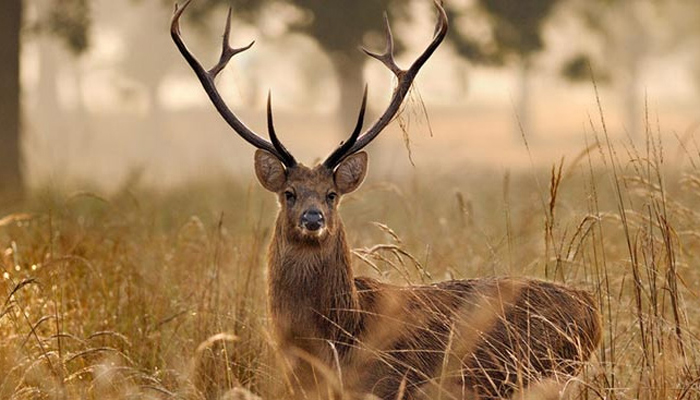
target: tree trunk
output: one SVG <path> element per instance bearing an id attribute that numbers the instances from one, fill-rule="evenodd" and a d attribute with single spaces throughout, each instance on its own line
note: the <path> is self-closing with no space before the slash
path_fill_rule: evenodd
<path id="1" fill-rule="evenodd" d="M 341 53 L 335 53 L 330 55 L 331 60 L 337 76 L 340 100 L 339 98 L 338 121 L 340 135 L 343 141 L 349 136 L 356 124 L 365 83 L 363 71 L 366 58 L 358 51 L 358 56 L 351 56 Z M 371 120 L 366 116 L 365 121 Z"/>
<path id="2" fill-rule="evenodd" d="M 20 162 L 20 86 L 19 66 L 20 62 L 20 35 L 22 16 L 22 0 L 3 0 L 0 4 L 0 61 L 0 112 L 0 195 L 16 195 L 22 192 L 22 184 Z"/>

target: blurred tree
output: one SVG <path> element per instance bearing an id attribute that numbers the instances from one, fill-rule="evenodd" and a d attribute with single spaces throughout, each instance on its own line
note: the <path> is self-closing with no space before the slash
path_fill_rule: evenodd
<path id="1" fill-rule="evenodd" d="M 364 64 L 369 59 L 356 48 L 368 37 L 383 37 L 383 13 L 389 9 L 402 20 L 410 18 L 407 1 L 395 0 L 329 2 L 325 0 L 285 0 L 306 13 L 305 18 L 292 24 L 291 28 L 296 31 L 311 36 L 329 56 L 337 75 L 340 92 L 340 107 L 343 126 L 351 126 L 356 116 L 356 110 L 362 90 Z M 528 79 L 534 56 L 545 47 L 542 35 L 543 26 L 557 4 L 565 0 L 532 0 L 524 1 L 502 0 L 476 0 L 474 7 L 462 6 L 449 2 L 446 7 L 452 21 L 459 21 L 459 16 L 476 8 L 481 15 L 486 17 L 490 30 L 489 40 L 483 41 L 475 40 L 457 26 L 448 38 L 453 42 L 459 55 L 479 64 L 498 65 L 517 63 L 520 67 L 520 77 L 521 87 L 518 102 L 520 118 L 525 125 L 528 117 L 527 105 L 529 101 Z M 236 6 L 241 6 L 246 12 L 255 14 L 256 6 L 263 3 L 249 0 L 230 0 Z"/>
<path id="2" fill-rule="evenodd" d="M 478 0 L 471 6 L 460 6 L 448 2 L 447 9 L 453 21 L 458 21 L 465 14 L 475 14 L 479 17 L 485 17 L 488 22 L 488 34 L 482 34 L 477 38 L 464 32 L 458 22 L 456 28 L 453 32 L 453 41 L 459 54 L 476 63 L 494 65 L 502 65 L 510 61 L 519 62 L 525 62 L 538 52 L 544 49 L 544 41 L 542 35 L 543 26 L 552 13 L 556 5 L 565 0 L 534 0 L 522 1 L 500 0 Z"/>
<path id="3" fill-rule="evenodd" d="M 76 56 L 86 51 L 90 44 L 91 19 L 90 18 L 90 0 L 25 0 L 25 3 L 34 3 L 40 9 L 41 15 L 33 28 L 37 33 L 53 35 L 62 41 Z"/>
<path id="4" fill-rule="evenodd" d="M 528 131 L 529 114 L 528 105 L 530 100 L 529 79 L 534 57 L 545 48 L 543 29 L 549 17 L 553 14 L 556 5 L 566 0 L 530 0 L 524 1 L 502 0 L 477 0 L 471 5 L 448 3 L 447 10 L 455 28 L 450 36 L 458 54 L 475 64 L 499 66 L 516 64 L 519 68 L 519 95 L 517 100 L 518 114 L 521 125 Z M 471 16 L 487 21 L 485 28 L 475 32 L 464 31 L 472 21 Z"/>
<path id="5" fill-rule="evenodd" d="M 583 50 L 566 64 L 563 71 L 566 77 L 574 81 L 590 82 L 591 78 L 590 66 L 593 66 L 594 75 L 597 82 L 611 83 L 617 86 L 624 113 L 625 130 L 632 137 L 639 137 L 642 133 L 642 117 L 643 101 L 640 80 L 649 56 L 660 51 L 666 51 L 672 47 L 672 40 L 660 45 L 659 39 L 670 31 L 677 29 L 673 18 L 664 18 L 662 10 L 673 3 L 684 3 L 669 0 L 639 1 L 635 0 L 571 0 L 570 4 L 574 13 L 580 18 L 592 34 L 599 47 L 599 51 Z"/>
<path id="6" fill-rule="evenodd" d="M 366 37 L 372 35 L 383 37 L 383 31 L 384 27 L 383 16 L 393 3 L 400 3 L 400 0 L 354 1 L 330 2 L 326 0 L 289 0 L 296 6 L 310 13 L 305 19 L 293 25 L 295 30 L 309 35 L 315 39 L 328 55 L 332 63 L 338 80 L 340 99 L 339 104 L 340 108 L 342 128 L 348 130 L 354 125 L 364 85 L 364 65 L 369 58 L 363 53 L 357 49 Z M 396 7 L 398 11 L 405 11 L 405 7 L 400 8 Z"/>
<path id="7" fill-rule="evenodd" d="M 22 183 L 19 151 L 20 115 L 20 92 L 19 75 L 20 34 L 23 8 L 21 0 L 4 0 L 0 5 L 0 59 L 4 60 L 0 64 L 0 195 L 16 194 L 22 191 Z"/>
<path id="8" fill-rule="evenodd" d="M 125 10 L 121 4 L 109 4 L 110 12 L 114 17 L 110 23 L 114 23 L 116 28 L 121 31 L 121 36 L 129 50 L 119 62 L 120 70 L 130 79 L 134 79 L 146 94 L 148 106 L 148 111 L 143 117 L 144 128 L 148 131 L 153 146 L 163 142 L 161 135 L 163 127 L 164 112 L 159 95 L 160 86 L 169 66 L 181 62 L 179 55 L 174 49 L 170 38 L 164 29 L 169 23 L 171 12 L 153 1 L 140 1 L 131 7 Z M 144 138 L 145 142 L 149 144 L 149 138 Z"/>
<path id="9" fill-rule="evenodd" d="M 15 196 L 23 191 L 21 144 L 21 107 L 20 68 L 21 38 L 23 19 L 23 10 L 30 0 L 3 0 L 0 5 L 0 57 L 3 61 L 0 65 L 0 194 Z M 49 2 L 42 2 L 38 5 L 50 11 L 30 29 L 36 33 L 46 33 L 57 35 L 76 53 L 82 53 L 88 46 L 89 12 L 88 0 L 54 0 Z"/>

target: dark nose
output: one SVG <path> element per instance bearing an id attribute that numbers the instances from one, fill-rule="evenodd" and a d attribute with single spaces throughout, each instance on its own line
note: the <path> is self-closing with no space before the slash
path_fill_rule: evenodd
<path id="1" fill-rule="evenodd" d="M 301 217 L 301 226 L 310 231 L 315 231 L 323 227 L 324 223 L 324 219 L 323 215 L 320 210 L 316 209 L 309 209 L 304 212 Z"/>

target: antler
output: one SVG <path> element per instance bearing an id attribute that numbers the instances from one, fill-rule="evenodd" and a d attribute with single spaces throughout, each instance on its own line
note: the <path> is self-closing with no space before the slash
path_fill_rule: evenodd
<path id="1" fill-rule="evenodd" d="M 412 84 L 415 77 L 420 69 L 431 56 L 444 39 L 448 29 L 448 22 L 446 13 L 439 0 L 433 0 L 438 12 L 438 19 L 436 23 L 434 37 L 426 49 L 413 63 L 408 70 L 402 70 L 396 63 L 394 57 L 394 43 L 388 19 L 385 13 L 385 20 L 387 45 L 383 54 L 375 53 L 362 48 L 367 55 L 380 61 L 397 77 L 398 83 L 394 90 L 388 107 L 376 122 L 360 136 L 358 132 L 361 128 L 366 104 L 366 88 L 361 108 L 357 127 L 348 140 L 342 144 L 324 161 L 323 165 L 330 169 L 334 169 L 343 159 L 367 146 L 391 121 L 397 113 Z"/>
<path id="2" fill-rule="evenodd" d="M 174 12 L 171 22 L 171 36 L 180 52 L 195 73 L 214 106 L 230 127 L 249 143 L 258 148 L 268 151 L 277 157 L 288 168 L 295 166 L 297 162 L 276 137 L 272 122 L 270 101 L 268 97 L 268 118 L 271 143 L 256 134 L 237 118 L 224 101 L 219 93 L 214 81 L 216 77 L 226 66 L 233 56 L 252 47 L 254 41 L 245 47 L 237 48 L 232 48 L 229 43 L 229 39 L 231 23 L 231 9 L 229 8 L 222 44 L 222 50 L 220 58 L 217 64 L 209 70 L 205 70 L 185 45 L 181 37 L 179 19 L 192 0 L 187 0 L 180 9 L 176 3 Z"/>

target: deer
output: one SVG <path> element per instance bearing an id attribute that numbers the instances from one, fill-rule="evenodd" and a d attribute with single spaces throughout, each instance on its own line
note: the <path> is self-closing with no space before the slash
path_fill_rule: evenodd
<path id="1" fill-rule="evenodd" d="M 363 150 L 395 119 L 419 71 L 443 41 L 448 31 L 448 18 L 439 0 L 434 1 L 437 17 L 433 40 L 406 70 L 399 67 L 395 61 L 393 36 L 385 14 L 386 49 L 380 53 L 362 49 L 367 55 L 382 62 L 397 79 L 388 107 L 369 128 L 363 130 L 368 91 L 366 85 L 354 131 L 322 162 L 310 168 L 298 162 L 278 138 L 274 127 L 270 93 L 267 99 L 267 121 L 269 141 L 252 131 L 231 111 L 219 93 L 214 80 L 234 55 L 249 49 L 254 43 L 235 49 L 229 43 L 232 10 L 228 10 L 219 62 L 207 71 L 184 44 L 178 21 L 192 0 L 175 7 L 170 29 L 175 45 L 197 77 L 216 110 L 235 133 L 255 148 L 254 172 L 262 187 L 276 195 L 279 207 L 269 246 L 267 265 L 267 294 L 271 331 L 287 365 L 289 387 L 296 398 L 335 398 L 340 395 L 371 395 L 381 399 L 501 399 L 542 380 L 575 376 L 586 364 L 601 340 L 601 319 L 596 302 L 590 293 L 553 282 L 525 278 L 491 277 L 446 281 L 425 285 L 401 286 L 354 274 L 350 247 L 339 211 L 342 197 L 360 188 L 368 170 L 368 154 Z"/>

